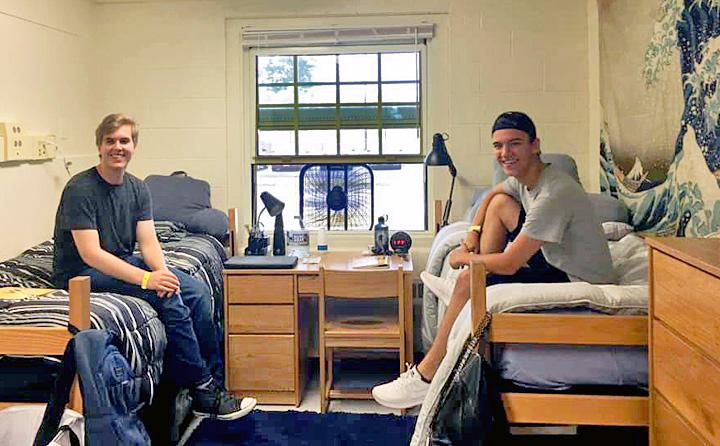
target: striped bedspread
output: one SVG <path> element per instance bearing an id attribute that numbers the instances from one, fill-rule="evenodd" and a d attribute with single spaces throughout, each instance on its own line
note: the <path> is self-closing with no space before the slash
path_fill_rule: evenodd
<path id="1" fill-rule="evenodd" d="M 150 305 L 138 299 L 113 293 L 91 293 L 91 327 L 101 329 L 112 329 L 118 333 L 123 344 L 123 352 L 136 373 L 147 376 L 155 385 L 158 381 L 162 370 L 162 359 L 166 343 L 164 328 Z M 222 269 L 226 255 L 222 244 L 210 235 L 187 233 L 182 225 L 169 222 L 156 222 L 157 231 L 168 265 L 179 269 L 204 282 L 212 292 L 213 306 L 217 325 L 221 326 L 221 317 L 223 285 Z M 68 293 L 61 289 L 40 297 L 29 296 L 25 299 L 0 300 L 0 325 L 66 326 L 69 318 L 68 307 Z M 27 250 L 16 257 L 0 263 L 0 287 L 52 288 L 52 257 L 53 241 L 49 240 Z"/>

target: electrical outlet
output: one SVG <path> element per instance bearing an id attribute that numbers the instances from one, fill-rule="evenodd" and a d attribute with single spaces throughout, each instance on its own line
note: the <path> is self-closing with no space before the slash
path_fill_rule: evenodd
<path id="1" fill-rule="evenodd" d="M 33 153 L 32 159 L 54 159 L 56 155 L 56 151 L 57 145 L 55 141 L 55 137 L 52 135 L 40 135 L 30 137 L 33 141 L 32 148 L 33 146 Z"/>
<path id="2" fill-rule="evenodd" d="M 25 135 L 20 125 L 16 123 L 6 122 L 0 122 L 0 137 L 4 138 L 5 142 L 4 161 L 12 161 L 26 159 L 25 155 L 26 153 Z"/>

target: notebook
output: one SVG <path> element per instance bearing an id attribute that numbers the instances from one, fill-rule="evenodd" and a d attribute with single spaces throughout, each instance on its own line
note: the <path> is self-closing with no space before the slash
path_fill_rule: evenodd
<path id="1" fill-rule="evenodd" d="M 233 256 L 224 263 L 224 267 L 227 269 L 290 269 L 296 266 L 298 259 L 296 256 Z"/>
<path id="2" fill-rule="evenodd" d="M 371 268 L 382 267 L 389 267 L 389 260 L 388 256 L 381 255 L 379 256 L 373 256 L 361 257 L 353 260 L 351 263 L 352 268 L 357 269 Z"/>

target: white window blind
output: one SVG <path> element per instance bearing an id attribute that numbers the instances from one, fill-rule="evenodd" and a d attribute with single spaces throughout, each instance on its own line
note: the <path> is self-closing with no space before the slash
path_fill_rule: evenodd
<path id="1" fill-rule="evenodd" d="M 288 29 L 247 27 L 243 28 L 241 36 L 241 45 L 245 48 L 263 48 L 305 46 L 358 45 L 371 44 L 402 44 L 423 43 L 433 37 L 434 23 L 419 23 L 410 25 L 354 26 L 334 26 L 319 28 L 296 28 Z"/>

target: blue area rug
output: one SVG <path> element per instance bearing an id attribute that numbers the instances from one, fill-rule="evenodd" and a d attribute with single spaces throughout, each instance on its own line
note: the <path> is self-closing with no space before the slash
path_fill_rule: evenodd
<path id="1" fill-rule="evenodd" d="M 226 422 L 215 420 L 204 420 L 192 436 L 187 444 L 196 446 L 225 445 L 351 445 L 405 445 L 409 444 L 414 428 L 416 417 L 403 417 L 392 415 L 337 413 L 322 414 L 311 412 L 290 411 L 286 412 L 265 412 L 256 410 L 247 416 L 235 421 Z"/>

